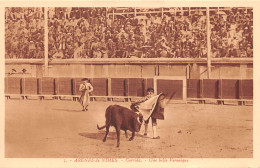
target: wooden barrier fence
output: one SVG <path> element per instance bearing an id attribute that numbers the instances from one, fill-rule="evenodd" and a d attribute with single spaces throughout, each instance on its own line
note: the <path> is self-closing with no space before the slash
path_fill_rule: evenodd
<path id="1" fill-rule="evenodd" d="M 81 93 L 78 89 L 81 82 L 81 78 L 51 78 L 47 77 L 39 78 L 33 78 L 5 77 L 5 94 L 6 98 L 17 98 L 19 97 L 28 99 L 32 97 L 36 97 L 42 99 L 48 98 L 55 99 L 65 99 L 67 98 L 77 100 Z M 253 80 L 229 79 L 187 79 L 187 84 L 186 88 L 187 92 L 187 101 L 198 101 L 205 104 L 207 100 L 215 100 L 219 104 L 224 104 L 225 101 L 233 100 L 238 102 L 238 104 L 245 104 L 245 102 L 253 102 Z M 135 99 L 146 95 L 146 89 L 150 87 L 154 87 L 154 78 L 90 78 L 90 82 L 93 84 L 94 90 L 91 95 L 92 100 L 111 100 L 113 101 L 118 99 L 123 101 Z M 181 80 L 158 80 L 156 86 L 157 91 L 170 92 L 174 92 L 175 94 L 172 99 L 177 101 L 178 100 L 183 99 L 183 85 Z"/>

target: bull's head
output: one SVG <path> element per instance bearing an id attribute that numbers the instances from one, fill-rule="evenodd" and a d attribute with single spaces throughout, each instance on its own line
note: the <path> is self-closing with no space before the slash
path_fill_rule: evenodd
<path id="1" fill-rule="evenodd" d="M 141 125 L 143 121 L 143 117 L 142 113 L 138 112 L 137 114 L 138 114 L 137 120 Z"/>
<path id="2" fill-rule="evenodd" d="M 137 116 L 138 115 L 134 124 L 135 130 L 137 132 L 139 132 L 142 124 L 143 122 L 143 115 L 139 112 L 137 112 Z"/>

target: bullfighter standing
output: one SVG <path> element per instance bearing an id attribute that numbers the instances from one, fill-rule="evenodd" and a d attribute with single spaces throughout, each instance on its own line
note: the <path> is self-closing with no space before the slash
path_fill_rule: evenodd
<path id="1" fill-rule="evenodd" d="M 79 101 L 83 108 L 82 112 L 83 111 L 87 111 L 88 110 L 87 108 L 90 103 L 90 97 L 89 93 L 93 91 L 93 86 L 89 83 L 89 79 L 87 78 L 83 78 L 81 81 L 83 82 L 80 84 L 79 91 L 83 92 L 82 93 L 80 97 Z"/>
<path id="2" fill-rule="evenodd" d="M 147 136 L 148 125 L 150 117 L 152 119 L 152 123 L 153 139 L 160 139 L 160 136 L 157 136 L 157 119 L 164 119 L 164 107 L 158 107 L 160 106 L 158 102 L 161 95 L 164 96 L 164 94 L 156 95 L 154 93 L 154 89 L 152 88 L 148 88 L 147 91 L 147 96 L 137 101 L 132 103 L 131 108 L 133 111 L 137 111 L 141 112 L 144 116 L 145 124 L 145 129 L 144 136 Z M 148 113 L 148 117 L 145 116 L 147 116 L 146 114 Z"/>

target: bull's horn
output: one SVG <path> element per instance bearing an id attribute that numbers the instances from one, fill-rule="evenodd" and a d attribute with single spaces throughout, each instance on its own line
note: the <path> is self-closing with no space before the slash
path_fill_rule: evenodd
<path id="1" fill-rule="evenodd" d="M 143 113 L 138 111 L 138 112 L 135 113 L 139 115 L 137 116 L 143 115 Z"/>
<path id="2" fill-rule="evenodd" d="M 140 119 L 141 118 L 137 117 L 137 120 L 139 124 L 143 124 L 140 122 Z"/>

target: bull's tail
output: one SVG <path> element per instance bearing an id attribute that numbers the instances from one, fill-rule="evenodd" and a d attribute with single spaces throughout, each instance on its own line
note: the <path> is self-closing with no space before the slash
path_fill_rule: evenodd
<path id="1" fill-rule="evenodd" d="M 104 129 L 106 126 L 107 125 L 105 125 L 101 127 L 99 127 L 98 123 L 97 125 L 97 129 L 100 130 Z"/>
<path id="2" fill-rule="evenodd" d="M 99 127 L 98 123 L 97 125 L 97 129 L 100 130 L 104 129 L 106 127 L 110 124 L 111 120 L 111 106 L 109 106 L 106 110 L 105 116 L 106 118 L 106 124 L 103 126 Z"/>

